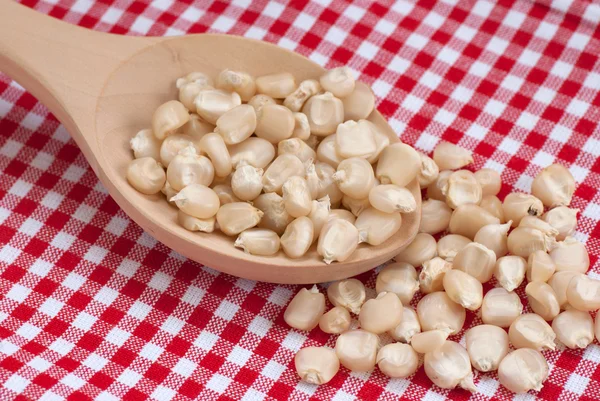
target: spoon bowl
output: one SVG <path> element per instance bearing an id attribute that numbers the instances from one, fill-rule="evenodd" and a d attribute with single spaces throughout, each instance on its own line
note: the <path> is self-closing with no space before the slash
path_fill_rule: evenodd
<path id="1" fill-rule="evenodd" d="M 240 69 L 256 76 L 279 72 L 291 72 L 299 81 L 320 76 L 326 70 L 305 57 L 268 43 L 234 36 L 211 34 L 192 35 L 172 38 L 147 38 L 118 36 L 98 33 L 66 24 L 41 15 L 20 5 L 4 2 L 0 7 L 0 69 L 16 80 L 47 106 L 65 126 L 79 146 L 95 172 L 111 195 L 128 216 L 159 241 L 189 258 L 226 273 L 254 280 L 292 284 L 323 282 L 349 277 L 370 269 L 390 259 L 410 243 L 419 229 L 421 197 L 419 185 L 415 180 L 408 187 L 416 198 L 418 206 L 415 212 L 403 215 L 402 230 L 380 246 L 361 245 L 346 262 L 326 265 L 316 251 L 316 243 L 303 258 L 290 259 L 281 252 L 272 257 L 253 256 L 233 247 L 234 237 L 228 237 L 221 233 L 195 233 L 187 231 L 176 222 L 177 211 L 167 203 L 162 195 L 146 196 L 134 190 L 125 179 L 126 168 L 133 157 L 128 142 L 138 130 L 149 127 L 152 114 L 160 104 L 178 97 L 174 81 L 192 71 L 201 71 L 214 77 L 225 68 Z M 393 141 L 398 141 L 397 136 L 378 112 L 374 111 L 369 119 Z"/>

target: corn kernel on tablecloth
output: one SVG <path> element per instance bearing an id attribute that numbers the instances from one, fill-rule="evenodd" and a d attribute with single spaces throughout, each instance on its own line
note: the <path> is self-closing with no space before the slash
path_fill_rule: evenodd
<path id="1" fill-rule="evenodd" d="M 385 378 L 379 371 L 356 374 L 343 369 L 329 384 L 318 387 L 298 382 L 292 358 L 299 348 L 310 345 L 334 346 L 334 339 L 315 328 L 310 334 L 289 329 L 282 320 L 285 305 L 300 287 L 254 282 L 222 274 L 186 259 L 160 244 L 129 219 L 111 199 L 64 128 L 38 101 L 5 75 L 0 75 L 0 400 L 264 400 L 372 400 L 513 399 L 513 395 L 500 386 L 495 373 L 476 377 L 477 395 L 460 390 L 442 390 L 433 386 L 421 369 L 407 380 Z M 416 1 L 377 2 L 332 0 L 276 2 L 242 0 L 206 2 L 163 0 L 151 2 L 127 0 L 21 0 L 26 5 L 55 18 L 100 31 L 134 35 L 181 35 L 186 33 L 223 32 L 264 40 L 300 53 L 326 67 L 349 65 L 359 79 L 373 86 L 380 109 L 402 140 L 428 153 L 442 139 L 473 150 L 476 168 L 489 167 L 502 173 L 501 198 L 513 190 L 528 192 L 534 175 L 553 162 L 567 165 L 578 183 L 572 206 L 580 209 L 576 238 L 586 243 L 593 263 L 590 275 L 598 277 L 600 248 L 600 3 L 586 0 Z M 545 353 L 552 371 L 541 392 L 522 395 L 514 399 L 583 400 L 600 399 L 600 347 L 596 342 L 584 351 L 563 350 Z M 374 288 L 374 271 L 358 277 L 370 288 Z M 464 329 L 481 321 L 470 312 Z M 523 286 L 517 291 L 526 304 Z M 465 331 L 451 338 L 460 342 Z"/>

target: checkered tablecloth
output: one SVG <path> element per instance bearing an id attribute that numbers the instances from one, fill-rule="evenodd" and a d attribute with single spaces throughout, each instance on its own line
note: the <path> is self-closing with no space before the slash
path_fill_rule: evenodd
<path id="1" fill-rule="evenodd" d="M 289 329 L 281 319 L 286 304 L 299 287 L 253 282 L 222 274 L 185 259 L 154 240 L 123 213 L 101 185 L 67 132 L 42 104 L 5 76 L 0 74 L 0 400 L 234 400 L 381 400 L 508 399 L 514 397 L 499 385 L 496 374 L 479 375 L 476 380 L 478 394 L 437 389 L 421 370 L 406 380 L 389 380 L 378 371 L 356 374 L 343 369 L 328 385 L 318 387 L 299 382 L 292 363 L 296 350 L 309 345 L 334 346 L 334 339 L 315 328 L 310 334 Z M 503 173 L 502 197 L 514 189 L 528 191 L 534 175 L 553 161 L 567 165 L 579 184 L 572 205 L 581 210 L 576 238 L 586 243 L 592 259 L 592 275 L 598 277 L 600 248 L 600 3 L 585 1 L 445 1 L 348 2 L 333 0 L 275 2 L 243 0 L 206 2 L 163 0 L 152 2 L 125 0 L 22 0 L 24 4 L 46 14 L 99 31 L 137 35 L 181 35 L 186 33 L 223 32 L 265 40 L 302 54 L 327 67 L 349 65 L 361 80 L 373 85 L 379 108 L 403 140 L 429 153 L 441 138 L 470 149 L 475 153 L 475 168 L 490 167 Z M 528 394 L 517 399 L 580 400 L 600 399 L 600 345 L 593 344 L 584 351 L 562 350 L 545 353 L 552 371 L 541 392 Z M 373 272 L 358 277 L 372 290 L 375 276 Z M 469 313 L 465 328 L 481 322 L 476 315 Z M 452 338 L 460 342 L 463 332 Z"/>

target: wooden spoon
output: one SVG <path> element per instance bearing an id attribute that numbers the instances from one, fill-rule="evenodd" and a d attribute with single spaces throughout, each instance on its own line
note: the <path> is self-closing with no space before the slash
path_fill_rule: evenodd
<path id="1" fill-rule="evenodd" d="M 169 206 L 162 195 L 148 196 L 136 192 L 125 180 L 126 167 L 133 158 L 128 142 L 138 130 L 149 127 L 152 114 L 156 107 L 165 101 L 177 98 L 174 80 L 193 71 L 202 71 L 214 77 L 224 68 L 244 70 L 255 76 L 284 71 L 292 72 L 299 81 L 320 76 L 325 70 L 305 57 L 268 43 L 235 36 L 212 34 L 192 35 L 172 38 L 119 36 L 91 31 L 53 19 L 10 1 L 2 1 L 0 5 L 0 69 L 22 85 L 48 107 L 66 128 L 81 149 L 96 174 L 120 207 L 138 224 L 159 241 L 189 258 L 226 273 L 250 279 L 281 283 L 314 283 L 346 278 L 368 270 L 390 259 L 407 246 L 417 233 L 420 220 L 421 195 L 418 183 L 414 182 L 409 186 L 418 203 L 417 212 L 403 216 L 403 226 L 399 233 L 380 246 L 362 245 L 347 262 L 328 265 L 322 262 L 314 246 L 305 257 L 293 260 L 280 253 L 273 257 L 260 257 L 249 255 L 233 247 L 233 238 L 218 233 L 206 234 L 190 232 L 177 225 L 175 208 Z M 374 111 L 370 119 L 395 142 L 399 139 L 379 113 Z"/>

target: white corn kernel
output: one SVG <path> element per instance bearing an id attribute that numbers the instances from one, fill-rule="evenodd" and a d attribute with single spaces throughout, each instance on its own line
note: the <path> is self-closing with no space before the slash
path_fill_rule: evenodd
<path id="1" fill-rule="evenodd" d="M 342 262 L 349 258 L 356 249 L 361 239 L 357 227 L 345 220 L 339 219 L 335 219 L 327 222 L 323 227 L 319 236 L 317 250 L 318 254 L 322 256 L 325 263 L 329 264 L 334 261 Z"/>
<path id="2" fill-rule="evenodd" d="M 441 330 L 446 332 L 450 335 L 458 333 L 463 327 L 466 317 L 465 309 L 460 305 L 452 301 L 450 297 L 445 292 L 441 291 L 431 293 L 424 296 L 417 304 L 417 314 L 423 331 L 436 330 Z"/>
<path id="3" fill-rule="evenodd" d="M 341 334 L 336 341 L 335 351 L 342 365 L 351 371 L 364 372 L 372 370 L 375 366 L 377 353 L 379 346 L 379 337 L 375 334 L 360 329 L 345 332 Z"/>
<path id="4" fill-rule="evenodd" d="M 398 232 L 402 224 L 402 218 L 400 213 L 385 213 L 373 208 L 368 208 L 361 212 L 355 221 L 355 225 L 361 236 L 365 238 L 365 241 L 371 245 L 380 245 L 386 241 Z"/>
<path id="5" fill-rule="evenodd" d="M 185 106 L 180 102 L 175 100 L 171 100 L 159 106 L 155 111 L 152 118 L 152 129 L 157 139 L 162 140 L 174 133 L 179 128 L 189 121 L 189 113 Z"/>
<path id="6" fill-rule="evenodd" d="M 484 168 L 479 170 L 474 173 L 476 179 L 482 188 L 482 192 L 483 196 L 493 196 L 497 195 L 500 191 L 502 184 L 500 174 L 496 171 L 488 168 Z"/>
<path id="7" fill-rule="evenodd" d="M 300 330 L 309 331 L 315 328 L 318 324 L 321 317 L 325 311 L 325 297 L 318 289 L 315 284 L 311 289 L 303 288 L 295 295 L 288 305 L 284 313 L 284 321 L 291 327 Z"/>
<path id="8" fill-rule="evenodd" d="M 423 233 L 418 233 L 410 244 L 393 259 L 398 262 L 404 262 L 417 267 L 422 265 L 427 261 L 433 259 L 436 255 L 437 248 L 435 238 L 429 234 Z"/>
<path id="9" fill-rule="evenodd" d="M 474 241 L 483 245 L 494 252 L 498 258 L 504 256 L 508 253 L 507 238 L 508 240 L 508 233 L 511 227 L 510 222 L 503 224 L 493 224 L 487 225 L 481 228 L 474 237 Z"/>
<path id="10" fill-rule="evenodd" d="M 502 203 L 497 196 L 492 195 L 488 195 L 483 197 L 481 202 L 479 206 L 492 215 L 498 219 L 500 223 L 504 223 L 506 221 L 503 208 Z"/>
<path id="11" fill-rule="evenodd" d="M 518 227 L 522 218 L 528 215 L 531 216 L 541 216 L 544 210 L 542 202 L 539 199 L 532 195 L 520 193 L 512 193 L 507 195 L 503 203 L 503 210 L 506 221 L 512 220 L 512 227 Z"/>
<path id="12" fill-rule="evenodd" d="M 551 350 L 555 350 L 555 341 L 556 335 L 548 323 L 540 315 L 533 313 L 526 313 L 516 318 L 509 327 L 509 339 L 514 348 L 530 348 L 538 351 Z"/>
<path id="13" fill-rule="evenodd" d="M 448 337 L 448 333 L 444 331 L 440 330 L 431 330 L 415 334 L 411 340 L 411 344 L 414 350 L 420 354 L 424 354 L 435 351 L 443 346 Z"/>
<path id="14" fill-rule="evenodd" d="M 344 116 L 343 104 L 341 100 L 335 97 L 328 91 L 323 94 L 318 94 L 309 98 L 303 106 L 302 111 L 307 116 L 311 130 L 311 134 L 319 136 L 327 136 L 333 134 L 336 130 L 338 125 L 343 122 Z"/>
<path id="15" fill-rule="evenodd" d="M 294 259 L 304 256 L 310 247 L 313 241 L 314 230 L 312 222 L 308 217 L 302 216 L 292 221 L 286 228 L 281 238 L 281 246 L 286 255 L 291 258 Z"/>
<path id="16" fill-rule="evenodd" d="M 284 154 L 279 156 L 272 162 L 264 173 L 263 178 L 263 188 L 265 192 L 273 192 L 282 193 L 282 189 L 283 185 L 287 179 L 293 176 L 297 176 L 304 177 L 305 171 L 302 161 L 292 154 Z"/>
<path id="17" fill-rule="evenodd" d="M 543 388 L 543 383 L 548 376 L 549 369 L 546 360 L 540 352 L 529 348 L 522 348 L 508 354 L 501 362 L 498 369 L 498 376 L 500 383 L 510 391 L 518 394 L 527 392 L 531 390 L 539 391 Z"/>
<path id="18" fill-rule="evenodd" d="M 558 232 L 556 239 L 560 241 L 573 234 L 577 225 L 577 217 L 578 209 L 571 209 L 564 206 L 560 206 L 550 210 L 543 215 L 542 219 L 556 229 Z"/>
<path id="19" fill-rule="evenodd" d="M 503 288 L 493 288 L 486 293 L 484 297 L 481 309 L 481 318 L 484 323 L 506 328 L 510 326 L 514 320 L 520 316 L 523 310 L 523 306 L 518 295 L 516 293 L 507 291 Z"/>
<path id="20" fill-rule="evenodd" d="M 589 254 L 584 244 L 571 237 L 568 237 L 563 241 L 556 243 L 554 249 L 550 250 L 550 255 L 556 266 L 556 271 L 563 271 L 567 270 L 585 273 L 588 271 L 590 264 Z"/>
<path id="21" fill-rule="evenodd" d="M 436 163 L 429 157 L 423 153 L 419 153 L 421 160 L 421 165 L 420 170 L 417 175 L 421 189 L 426 188 L 437 180 L 440 172 L 438 167 Z"/>
<path id="22" fill-rule="evenodd" d="M 192 72 L 183 77 L 176 80 L 176 88 L 180 88 L 184 85 L 189 83 L 193 83 L 200 84 L 206 87 L 211 87 L 214 85 L 212 79 L 207 75 L 201 72 Z"/>
<path id="23" fill-rule="evenodd" d="M 188 215 L 202 219 L 206 219 L 215 216 L 220 207 L 220 202 L 216 193 L 209 187 L 199 184 L 192 184 L 185 187 L 181 190 L 173 197 L 169 200 L 175 202 L 178 208 Z"/>
<path id="24" fill-rule="evenodd" d="M 471 152 L 456 145 L 446 142 L 441 142 L 435 147 L 433 154 L 433 158 L 435 162 L 441 170 L 457 170 L 473 162 L 473 158 Z"/>
<path id="25" fill-rule="evenodd" d="M 483 299 L 483 286 L 477 279 L 459 270 L 455 270 L 449 269 L 443 276 L 443 290 L 445 290 L 447 295 L 455 302 L 467 309 L 474 311 L 481 307 Z"/>
<path id="26" fill-rule="evenodd" d="M 256 226 L 263 216 L 263 212 L 250 204 L 245 202 L 233 202 L 221 206 L 216 216 L 220 230 L 227 235 L 232 236 L 240 234 L 243 231 Z"/>
<path id="27" fill-rule="evenodd" d="M 162 165 L 167 169 L 170 163 L 180 151 L 190 146 L 190 145 L 195 147 L 197 152 L 200 148 L 194 143 L 193 138 L 187 135 L 179 134 L 174 134 L 169 136 L 162 142 L 160 150 L 160 161 Z"/>
<path id="28" fill-rule="evenodd" d="M 541 200 L 547 208 L 552 208 L 558 206 L 568 206 L 571 202 L 572 197 L 575 190 L 575 182 L 574 178 L 567 168 L 558 164 L 552 164 L 541 171 L 534 179 L 531 186 L 532 194 Z"/>
<path id="29" fill-rule="evenodd" d="M 337 373 L 340 365 L 338 357 L 333 350 L 321 347 L 306 347 L 298 351 L 294 359 L 296 371 L 300 378 L 304 381 L 310 384 L 319 385 L 328 383 Z"/>
<path id="30" fill-rule="evenodd" d="M 423 266 L 419 275 L 419 284 L 421 292 L 425 294 L 431 293 L 437 291 L 443 291 L 444 287 L 443 282 L 445 274 L 452 269 L 452 264 L 438 257 L 436 257 L 423 263 Z"/>
<path id="31" fill-rule="evenodd" d="M 434 199 L 429 199 L 422 202 L 421 209 L 421 219 L 419 228 L 419 232 L 435 235 L 448 229 L 452 215 L 452 209 L 444 202 Z"/>
<path id="32" fill-rule="evenodd" d="M 547 282 L 552 277 L 556 270 L 556 265 L 550 256 L 544 251 L 539 250 L 530 254 L 528 258 L 526 275 L 529 282 L 538 281 Z"/>
<path id="33" fill-rule="evenodd" d="M 416 311 L 412 307 L 408 306 L 403 306 L 403 316 L 400 324 L 393 329 L 387 332 L 394 340 L 399 341 L 405 343 L 410 343 L 413 336 L 421 332 L 421 328 Z"/>
<path id="34" fill-rule="evenodd" d="M 297 85 L 294 76 L 289 73 L 280 73 L 276 74 L 272 74 L 259 77 L 255 81 L 258 93 L 267 95 L 275 99 L 284 99 L 296 90 Z"/>
<path id="35" fill-rule="evenodd" d="M 311 220 L 313 224 L 314 234 L 313 243 L 317 240 L 324 225 L 328 222 L 329 218 L 330 210 L 330 201 L 328 196 L 317 200 L 313 200 L 311 203 L 311 208 L 310 212 L 308 216 Z"/>
<path id="36" fill-rule="evenodd" d="M 336 306 L 330 310 L 323 315 L 320 319 L 319 324 L 320 329 L 326 333 L 331 334 L 340 334 L 348 330 L 350 326 L 351 322 L 351 318 L 350 314 L 346 308 L 338 306 Z"/>
<path id="37" fill-rule="evenodd" d="M 558 235 L 558 231 L 548 223 L 544 221 L 540 218 L 535 216 L 524 216 L 521 220 L 518 227 L 524 227 L 533 228 L 539 230 L 543 232 L 545 236 L 549 237 L 554 238 Z"/>
<path id="38" fill-rule="evenodd" d="M 141 129 L 130 141 L 130 146 L 133 151 L 135 159 L 146 157 L 150 157 L 160 162 L 160 155 L 161 141 L 153 134 L 152 129 Z"/>
<path id="39" fill-rule="evenodd" d="M 294 219 L 286 210 L 284 205 L 283 198 L 276 193 L 265 193 L 257 197 L 253 202 L 254 206 L 263 212 L 263 216 L 258 224 L 258 227 L 272 230 L 281 236 L 284 232 L 286 228 Z"/>
<path id="40" fill-rule="evenodd" d="M 290 138 L 280 141 L 278 144 L 278 155 L 286 154 L 287 153 L 292 154 L 299 158 L 303 163 L 316 158 L 316 152 L 312 149 L 302 140 L 298 138 Z"/>
<path id="41" fill-rule="evenodd" d="M 172 159 L 167 169 L 167 180 L 172 188 L 177 191 L 191 184 L 201 184 L 205 186 L 210 186 L 214 178 L 214 168 L 212 163 L 207 157 L 198 155 L 194 147 L 190 145 L 179 152 L 179 154 Z"/>
<path id="42" fill-rule="evenodd" d="M 240 105 L 241 105 L 241 97 L 235 92 L 231 92 L 218 89 L 205 89 L 200 92 L 195 99 L 194 102 L 197 114 L 206 121 L 212 124 L 216 124 L 218 118 L 228 111 Z"/>
<path id="43" fill-rule="evenodd" d="M 390 143 L 390 137 L 379 129 L 377 126 L 370 121 L 366 120 L 359 120 L 359 124 L 365 126 L 371 130 L 376 146 L 376 151 L 370 155 L 367 159 L 368 163 L 374 164 L 378 162 L 380 156 L 383 151 Z"/>
<path id="44" fill-rule="evenodd" d="M 217 176 L 222 177 L 228 176 L 232 171 L 232 164 L 230 155 L 226 145 L 222 137 L 218 134 L 214 133 L 210 133 L 202 137 L 200 141 L 200 145 L 202 152 L 207 154 L 211 161 L 214 167 L 215 173 Z"/>
<path id="45" fill-rule="evenodd" d="M 230 146 L 229 149 L 230 156 L 233 168 L 237 168 L 244 165 L 251 165 L 257 168 L 265 169 L 275 158 L 275 148 L 271 143 L 261 138 L 251 137 L 238 144 Z"/>
<path id="46" fill-rule="evenodd" d="M 419 288 L 419 283 L 417 277 L 417 273 L 414 267 L 407 263 L 392 263 L 383 268 L 377 276 L 376 283 L 376 293 L 388 292 L 396 294 L 400 300 L 404 305 L 408 305 L 411 301 Z"/>
<path id="47" fill-rule="evenodd" d="M 496 256 L 494 252 L 483 245 L 474 242 L 465 246 L 462 250 L 458 252 L 453 261 L 453 267 L 466 273 L 474 277 L 482 283 L 485 283 L 492 278 L 496 260 Z"/>
<path id="48" fill-rule="evenodd" d="M 213 187 L 213 189 L 219 198 L 221 205 L 234 202 L 240 202 L 240 199 L 236 197 L 230 185 L 220 184 Z"/>
<path id="49" fill-rule="evenodd" d="M 390 292 L 380 292 L 375 299 L 371 299 L 366 301 L 360 310 L 358 318 L 361 328 L 370 332 L 377 334 L 382 334 L 396 327 L 402 320 L 403 307 L 401 302 L 395 294 Z"/>
<path id="50" fill-rule="evenodd" d="M 347 67 L 339 67 L 328 71 L 320 77 L 320 83 L 323 89 L 330 92 L 336 97 L 341 98 L 348 96 L 355 90 L 355 80 L 350 69 Z"/>
<path id="51" fill-rule="evenodd" d="M 166 180 L 166 175 L 161 165 L 154 159 L 150 157 L 142 157 L 131 161 L 127 169 L 126 177 L 129 184 L 139 192 L 148 195 L 159 193 L 165 184 Z"/>
<path id="52" fill-rule="evenodd" d="M 347 221 L 353 225 L 354 225 L 356 218 L 350 211 L 343 209 L 331 209 L 329 213 L 329 215 L 327 221 L 328 222 L 334 219 L 342 219 Z"/>
<path id="53" fill-rule="evenodd" d="M 439 387 L 449 389 L 460 387 L 473 393 L 478 391 L 473 382 L 473 374 L 471 369 L 471 365 L 468 353 L 460 344 L 450 341 L 446 341 L 441 347 L 432 352 L 425 354 L 424 364 L 425 372 L 431 381 Z"/>
<path id="54" fill-rule="evenodd" d="M 251 106 L 243 104 L 228 111 L 221 116 L 219 118 L 216 123 L 216 132 L 222 137 L 227 145 L 233 145 L 242 142 L 250 137 L 254 132 L 257 126 L 257 119 L 255 110 Z"/>
<path id="55" fill-rule="evenodd" d="M 513 255 L 501 257 L 496 261 L 494 275 L 501 287 L 510 292 L 516 289 L 523 281 L 525 277 L 527 266 L 527 262 L 521 257 Z"/>
<path id="56" fill-rule="evenodd" d="M 307 181 L 311 190 L 311 192 L 316 190 L 316 198 L 321 198 L 327 196 L 329 196 L 331 204 L 338 204 L 342 199 L 344 195 L 335 182 L 332 176 L 336 173 L 336 169 L 327 163 L 317 162 L 314 166 L 314 172 L 309 164 L 307 171 Z"/>
<path id="57" fill-rule="evenodd" d="M 460 235 L 454 234 L 450 234 L 441 238 L 437 243 L 437 255 L 442 258 L 449 262 L 453 261 L 457 253 L 461 250 L 467 245 L 472 242 L 470 239 Z"/>
<path id="58" fill-rule="evenodd" d="M 240 96 L 241 100 L 247 102 L 256 94 L 256 86 L 254 78 L 249 74 L 245 72 L 226 69 L 221 71 L 217 78 L 216 84 L 217 88 L 228 91 L 237 92 Z"/>
<path id="59" fill-rule="evenodd" d="M 371 207 L 368 197 L 363 199 L 356 199 L 351 197 L 345 194 L 342 199 L 342 206 L 350 211 L 354 216 L 358 216 L 365 210 Z"/>
<path id="60" fill-rule="evenodd" d="M 276 144 L 283 140 L 291 137 L 293 133 L 295 125 L 295 119 L 293 114 L 290 110 L 283 106 L 275 104 L 277 105 L 266 105 L 261 108 L 257 115 L 257 123 L 255 131 L 256 136 L 264 139 L 274 144 Z"/>
<path id="61" fill-rule="evenodd" d="M 247 104 L 254 108 L 256 113 L 258 114 L 261 108 L 266 105 L 270 104 L 274 105 L 278 103 L 271 97 L 267 95 L 262 94 L 258 94 L 256 95 L 255 95 L 249 100 Z"/>
<path id="62" fill-rule="evenodd" d="M 550 279 L 548 280 L 548 284 L 551 286 L 555 293 L 561 309 L 565 309 L 570 306 L 567 299 L 567 292 L 570 282 L 574 277 L 579 275 L 580 273 L 572 271 L 563 271 L 554 273 Z"/>
<path id="63" fill-rule="evenodd" d="M 442 190 L 447 186 L 447 182 L 451 174 L 454 172 L 450 170 L 443 170 L 445 171 L 440 171 L 436 179 L 431 182 L 427 187 L 427 195 L 428 199 L 433 199 L 445 202 L 446 201 L 446 197 Z"/>
<path id="64" fill-rule="evenodd" d="M 409 344 L 387 344 L 378 351 L 377 356 L 377 364 L 382 373 L 391 378 L 405 378 L 415 373 L 418 368 L 419 363 L 419 359 L 417 354 Z"/>
<path id="65" fill-rule="evenodd" d="M 196 114 L 190 114 L 190 120 L 183 126 L 181 130 L 184 135 L 190 136 L 195 143 L 198 143 L 203 136 L 214 131 L 215 125 L 209 123 L 203 120 Z"/>
<path id="66" fill-rule="evenodd" d="M 319 144 L 317 148 L 317 158 L 320 162 L 327 163 L 335 169 L 343 159 L 337 152 L 336 147 L 336 135 L 334 134 L 324 138 Z"/>
<path id="67" fill-rule="evenodd" d="M 263 175 L 263 170 L 249 165 L 242 166 L 235 170 L 231 178 L 231 187 L 235 195 L 240 199 L 244 201 L 251 201 L 257 198 L 261 194 L 263 187 L 262 179 Z"/>
<path id="68" fill-rule="evenodd" d="M 253 228 L 241 232 L 235 241 L 234 246 L 242 249 L 247 253 L 254 255 L 267 256 L 271 256 L 277 253 L 280 247 L 280 238 L 275 232 L 267 229 L 257 228 Z"/>
<path id="69" fill-rule="evenodd" d="M 195 232 L 196 231 L 211 233 L 215 230 L 215 216 L 209 218 L 203 219 L 198 218 L 187 214 L 180 210 L 178 212 L 178 223 L 187 230 Z"/>
<path id="70" fill-rule="evenodd" d="M 318 94 L 322 90 L 321 86 L 319 82 L 315 80 L 310 79 L 301 82 L 296 89 L 285 98 L 283 105 L 295 112 L 299 112 L 302 108 L 307 100 L 312 96 Z"/>
<path id="71" fill-rule="evenodd" d="M 375 103 L 375 97 L 371 88 L 363 82 L 356 81 L 354 90 L 348 95 L 342 98 L 344 109 L 344 120 L 353 120 L 366 119 L 374 109 Z"/>
<path id="72" fill-rule="evenodd" d="M 363 304 L 366 298 L 366 291 L 363 283 L 356 279 L 346 279 L 331 283 L 327 290 L 327 295 L 330 302 L 335 306 L 339 306 L 349 310 L 354 314 L 358 315 Z"/>
<path id="73" fill-rule="evenodd" d="M 370 163 L 363 158 L 353 157 L 342 161 L 338 166 L 336 173 L 333 174 L 333 179 L 344 194 L 355 199 L 364 199 L 368 197 L 370 190 L 375 186 L 375 178 L 373 169 Z"/>
<path id="74" fill-rule="evenodd" d="M 383 212 L 388 213 L 400 212 L 403 213 L 410 213 L 416 210 L 416 201 L 410 190 L 391 184 L 386 185 L 379 185 L 372 188 L 369 193 L 369 203 L 375 208 Z"/>
<path id="75" fill-rule="evenodd" d="M 310 127 L 307 116 L 300 112 L 293 112 L 294 120 L 294 128 L 292 134 L 292 138 L 297 138 L 307 142 L 311 135 L 310 131 Z M 312 148 L 314 152 L 314 148 L 310 147 Z"/>
<path id="76" fill-rule="evenodd" d="M 458 234 L 473 239 L 478 231 L 484 226 L 490 224 L 499 224 L 499 219 L 477 205 L 468 204 L 460 206 L 452 212 L 449 225 L 449 231 L 453 234 Z"/>
<path id="77" fill-rule="evenodd" d="M 291 176 L 284 184 L 282 188 L 284 205 L 288 213 L 293 217 L 307 216 L 310 212 L 312 208 L 312 198 L 306 181 L 304 178 L 297 176 Z"/>
<path id="78" fill-rule="evenodd" d="M 481 372 L 488 372 L 497 370 L 500 363 L 504 357 L 508 354 L 509 348 L 509 339 L 506 331 L 496 326 L 490 325 L 480 325 L 469 329 L 466 333 L 465 338 L 466 348 L 473 367 Z"/>
<path id="79" fill-rule="evenodd" d="M 600 309 L 600 281 L 591 278 L 583 274 L 579 274 L 573 276 L 568 285 L 566 294 L 567 296 L 567 301 L 569 305 L 578 310 L 585 311 L 592 311 Z"/>
<path id="80" fill-rule="evenodd" d="M 420 170 L 421 163 L 419 154 L 410 146 L 402 143 L 396 143 L 386 147 L 381 154 L 377 165 L 376 174 L 377 178 L 381 181 L 381 184 L 388 184 L 392 183 L 401 187 L 406 186 L 417 177 L 417 175 Z"/>
<path id="81" fill-rule="evenodd" d="M 451 208 L 456 209 L 458 206 L 466 204 L 474 204 L 478 205 L 481 201 L 482 197 L 482 189 L 474 174 L 467 170 L 459 170 L 450 175 L 447 182 L 447 187 L 442 189 L 446 196 L 446 202 Z"/>
<path id="82" fill-rule="evenodd" d="M 376 152 L 377 148 L 377 145 L 372 131 L 367 123 L 359 121 L 359 122 L 350 120 L 338 125 L 336 132 L 336 151 L 343 159 L 358 157 L 366 159 Z"/>
<path id="83" fill-rule="evenodd" d="M 517 227 L 509 234 L 507 242 L 508 249 L 511 254 L 523 257 L 524 258 L 528 258 L 530 254 L 538 250 L 547 251 L 553 248 L 555 242 L 553 238 L 548 238 L 540 230 L 529 228 Z"/>
<path id="84" fill-rule="evenodd" d="M 188 111 L 194 111 L 196 110 L 194 101 L 200 92 L 206 89 L 215 89 L 209 86 L 206 86 L 200 83 L 191 82 L 183 85 L 179 88 L 178 100 L 183 104 Z"/>
<path id="85" fill-rule="evenodd" d="M 574 349 L 584 349 L 593 342 L 594 336 L 594 323 L 592 318 L 588 312 L 573 310 L 567 310 L 555 317 L 552 323 L 552 327 L 559 341 L 569 348 Z"/>

